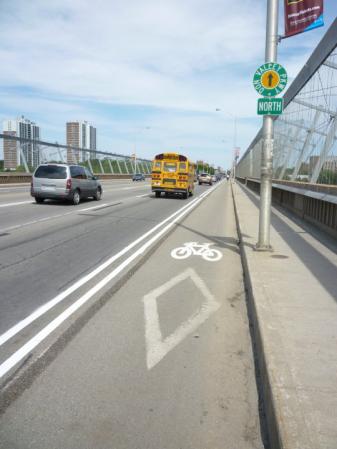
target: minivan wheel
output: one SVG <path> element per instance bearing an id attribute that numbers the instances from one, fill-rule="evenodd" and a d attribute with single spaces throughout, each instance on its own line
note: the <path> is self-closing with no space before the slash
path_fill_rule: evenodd
<path id="1" fill-rule="evenodd" d="M 94 196 L 93 195 L 94 200 L 98 201 L 101 200 L 102 194 L 101 189 L 98 188 Z"/>
<path id="2" fill-rule="evenodd" d="M 80 202 L 80 192 L 77 190 L 75 190 L 72 197 L 72 204 L 74 205 L 78 205 Z"/>
<path id="3" fill-rule="evenodd" d="M 44 198 L 36 197 L 35 198 L 35 202 L 38 204 L 42 204 L 44 202 Z"/>

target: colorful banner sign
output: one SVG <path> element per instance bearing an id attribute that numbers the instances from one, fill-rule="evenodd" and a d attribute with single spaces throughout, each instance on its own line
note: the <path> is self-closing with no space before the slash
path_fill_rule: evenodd
<path id="1" fill-rule="evenodd" d="M 284 0 L 285 28 L 285 37 L 289 37 L 324 25 L 323 18 L 323 0 Z"/>

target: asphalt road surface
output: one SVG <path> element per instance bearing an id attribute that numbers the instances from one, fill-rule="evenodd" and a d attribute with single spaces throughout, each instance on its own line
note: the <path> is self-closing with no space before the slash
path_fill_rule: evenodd
<path id="1" fill-rule="evenodd" d="M 100 202 L 86 201 L 77 206 L 53 202 L 37 205 L 29 197 L 28 187 L 12 187 L 0 192 L 0 282 L 1 286 L 0 315 L 0 380 L 3 392 L 0 407 L 0 448 L 82 448 L 162 448 L 177 449 L 262 448 L 254 367 L 230 186 L 226 181 L 212 187 L 196 186 L 195 195 L 187 200 L 176 198 L 154 198 L 148 182 L 134 183 L 124 180 L 104 183 L 104 196 Z"/>

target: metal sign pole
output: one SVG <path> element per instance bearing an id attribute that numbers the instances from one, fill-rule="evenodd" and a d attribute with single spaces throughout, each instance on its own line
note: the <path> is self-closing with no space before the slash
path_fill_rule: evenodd
<path id="1" fill-rule="evenodd" d="M 256 249 L 261 250 L 271 250 L 270 239 L 270 224 L 271 206 L 272 184 L 272 169 L 273 147 L 273 137 L 274 133 L 273 124 L 273 120 L 271 116 L 264 116 L 263 121 L 263 142 L 261 162 L 260 206 L 259 225 L 259 234 Z M 277 58 L 278 32 L 278 20 L 279 0 L 267 0 L 267 15 L 266 38 L 265 62 L 276 62 Z"/>

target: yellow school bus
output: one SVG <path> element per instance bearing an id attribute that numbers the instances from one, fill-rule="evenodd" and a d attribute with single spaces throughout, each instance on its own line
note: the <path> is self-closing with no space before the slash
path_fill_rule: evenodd
<path id="1" fill-rule="evenodd" d="M 187 157 L 177 153 L 162 153 L 155 156 L 152 165 L 152 179 L 151 183 L 152 191 L 155 192 L 156 197 L 160 197 L 163 191 L 167 196 L 170 193 L 182 195 L 185 199 L 189 196 L 193 195 L 194 189 L 194 182 L 196 167 L 194 163 L 190 161 Z"/>

